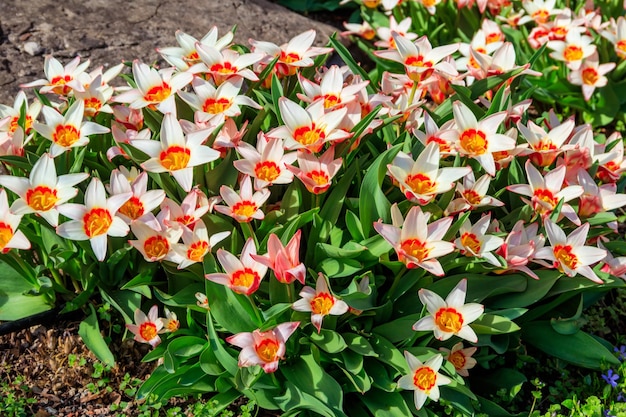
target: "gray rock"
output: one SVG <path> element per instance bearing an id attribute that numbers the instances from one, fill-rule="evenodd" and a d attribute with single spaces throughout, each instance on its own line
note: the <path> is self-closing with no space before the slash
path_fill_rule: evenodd
<path id="1" fill-rule="evenodd" d="M 32 41 L 31 41 L 24 43 L 23 48 L 25 52 L 32 56 L 36 56 L 41 54 L 43 51 L 42 47 L 36 42 Z"/>

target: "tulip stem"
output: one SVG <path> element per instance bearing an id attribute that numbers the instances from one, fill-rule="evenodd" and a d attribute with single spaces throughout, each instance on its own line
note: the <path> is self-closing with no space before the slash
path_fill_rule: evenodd
<path id="1" fill-rule="evenodd" d="M 247 300 L 248 299 L 257 319 L 258 319 L 258 325 L 261 326 L 263 325 L 264 321 L 263 317 L 261 315 L 259 310 L 251 296 L 252 295 L 246 295 Z"/>
<path id="2" fill-rule="evenodd" d="M 391 299 L 392 296 L 396 289 L 399 284 L 402 277 L 406 272 L 408 268 L 404 268 L 402 272 L 401 272 L 395 277 L 391 287 L 387 294 L 387 299 Z"/>
<path id="3" fill-rule="evenodd" d="M 250 222 L 245 222 L 240 224 L 242 224 L 242 232 L 246 240 L 250 238 L 253 238 L 255 245 L 256 248 L 258 248 L 259 244 L 256 236 Z"/>

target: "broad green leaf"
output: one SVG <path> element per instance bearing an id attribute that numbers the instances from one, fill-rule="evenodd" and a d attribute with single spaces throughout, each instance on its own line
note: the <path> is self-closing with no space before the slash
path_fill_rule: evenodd
<path id="1" fill-rule="evenodd" d="M 318 265 L 318 269 L 321 269 L 330 279 L 335 278 L 351 276 L 356 274 L 363 269 L 363 265 L 359 262 L 353 259 L 345 259 L 341 260 L 339 259 L 327 258 Z"/>
<path id="2" fill-rule="evenodd" d="M 35 295 L 28 295 L 28 292 L 36 289 L 27 280 L 11 267 L 7 263 L 0 261 L 0 321 L 9 321 L 16 320 L 47 311 L 53 307 L 46 301 L 45 296 Z"/>
<path id="3" fill-rule="evenodd" d="M 97 314 L 92 304 L 89 304 L 91 314 L 84 320 L 80 323 L 78 333 L 85 344 L 94 355 L 103 363 L 111 367 L 115 365 L 115 359 L 100 331 L 98 323 Z"/>
<path id="4" fill-rule="evenodd" d="M 411 327 L 421 318 L 421 314 L 417 313 L 415 314 L 411 314 L 385 323 L 379 326 L 375 327 L 372 331 L 383 336 L 393 343 L 396 343 L 410 338 L 414 336 L 415 332 Z"/>
<path id="5" fill-rule="evenodd" d="M 329 353 L 338 353 L 342 351 L 347 347 L 346 343 L 339 333 L 331 330 L 325 329 L 321 329 L 320 333 L 314 333 L 310 335 L 310 340 L 323 350 Z"/>
<path id="6" fill-rule="evenodd" d="M 364 235 L 369 237 L 372 230 L 374 221 L 381 219 L 386 223 L 389 221 L 391 204 L 388 200 L 381 188 L 382 183 L 387 171 L 387 164 L 391 163 L 401 148 L 401 145 L 397 145 L 380 154 L 367 170 L 362 182 L 359 194 L 363 197 L 359 199 L 359 214 Z"/>
<path id="7" fill-rule="evenodd" d="M 222 367 L 217 359 L 213 350 L 209 343 L 204 349 L 200 355 L 199 361 L 201 369 L 207 374 L 217 376 L 222 374 L 225 372 L 223 367 Z"/>
<path id="8" fill-rule="evenodd" d="M 328 408 L 332 409 L 336 416 L 345 416 L 343 409 L 343 393 L 341 387 L 314 359 L 311 354 L 301 356 L 289 365 L 285 364 L 279 368 L 288 381 L 296 386 L 300 392 L 310 395 L 325 404 Z"/>
<path id="9" fill-rule="evenodd" d="M 477 334 L 502 334 L 511 333 L 520 330 L 520 327 L 515 323 L 507 318 L 501 316 L 485 313 L 478 319 L 470 324 Z"/>
<path id="10" fill-rule="evenodd" d="M 366 373 L 372 377 L 372 385 L 377 388 L 386 392 L 395 392 L 397 385 L 393 378 L 389 375 L 388 368 L 383 365 L 380 361 L 369 358 L 364 361 L 364 366 Z"/>
<path id="11" fill-rule="evenodd" d="M 403 397 L 399 392 L 383 392 L 379 391 L 375 388 L 372 388 L 367 395 L 360 397 L 363 402 L 372 414 L 376 417 L 406 417 L 411 415 L 410 407 L 414 407 L 414 405 L 408 406 Z"/>
<path id="12" fill-rule="evenodd" d="M 183 336 L 175 339 L 169 344 L 167 349 L 172 355 L 187 358 L 197 356 L 205 349 L 208 343 L 206 339 L 201 338 L 194 336 Z"/>
<path id="13" fill-rule="evenodd" d="M 242 332 L 250 332 L 258 328 L 261 324 L 256 317 L 249 300 L 244 295 L 236 294 L 226 286 L 207 281 L 206 286 L 206 294 L 210 302 L 211 311 L 217 322 L 221 326 L 230 332 L 234 334 Z"/>
<path id="14" fill-rule="evenodd" d="M 437 280 L 426 288 L 433 291 L 445 299 L 451 291 L 463 277 L 467 279 L 467 289 L 466 302 L 481 302 L 486 298 L 502 294 L 506 294 L 512 292 L 520 292 L 525 290 L 527 283 L 527 277 L 517 274 L 498 276 L 494 276 L 468 273 L 450 276 Z"/>
<path id="15" fill-rule="evenodd" d="M 362 253 L 367 250 L 367 248 L 355 242 L 351 241 L 346 243 L 344 247 L 340 248 L 324 243 L 318 243 L 317 246 L 325 256 L 338 259 L 347 258 L 356 258 Z"/>
<path id="16" fill-rule="evenodd" d="M 369 342 L 364 336 L 353 333 L 344 333 L 343 337 L 349 349 L 359 354 L 364 356 L 368 356 L 377 357 L 378 355 L 372 346 Z"/>
<path id="17" fill-rule="evenodd" d="M 221 365 L 232 375 L 236 375 L 238 368 L 237 359 L 233 358 L 226 350 L 222 344 L 222 339 L 217 334 L 214 327 L 211 313 L 207 313 L 207 331 L 211 348 L 215 354 L 215 356 Z"/>
<path id="18" fill-rule="evenodd" d="M 512 308 L 527 307 L 544 298 L 549 291 L 554 286 L 561 276 L 560 272 L 552 270 L 542 270 L 540 271 L 535 271 L 538 275 L 540 279 L 536 280 L 530 277 L 526 276 L 527 287 L 519 292 L 506 293 L 490 299 L 489 307 L 494 308 Z M 509 275 L 502 275 L 500 279 L 508 279 Z"/>
<path id="19" fill-rule="evenodd" d="M 394 368 L 402 374 L 406 374 L 409 372 L 408 365 L 403 355 L 389 340 L 384 337 L 376 335 L 372 335 L 371 344 L 377 354 L 379 355 L 378 359 Z"/>
<path id="20" fill-rule="evenodd" d="M 604 363 L 614 366 L 619 366 L 620 362 L 613 354 L 613 353 L 587 333 L 581 331 L 568 335 L 561 334 L 554 330 L 549 321 L 538 321 L 536 322 L 526 323 L 522 329 L 522 337 L 525 341 L 548 354 L 581 367 L 598 370 L 601 370 Z"/>
<path id="21" fill-rule="evenodd" d="M 319 415 L 327 417 L 346 416 L 343 412 L 336 411 L 328 406 L 322 401 L 310 394 L 301 390 L 294 382 L 288 381 L 285 384 L 286 390 L 284 394 L 280 396 L 276 396 L 274 399 L 283 411 L 290 412 L 298 410 L 307 409 L 313 411 Z M 282 415 L 287 415 L 287 413 Z"/>

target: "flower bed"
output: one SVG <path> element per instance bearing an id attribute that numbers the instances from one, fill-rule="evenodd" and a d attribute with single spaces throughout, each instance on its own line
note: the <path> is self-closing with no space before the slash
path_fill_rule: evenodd
<path id="1" fill-rule="evenodd" d="M 626 204 L 620 106 L 607 117 L 602 86 L 609 64 L 595 65 L 589 34 L 601 34 L 602 23 L 584 13 L 570 36 L 531 51 L 503 40 L 516 33 L 484 22 L 470 44 L 432 43 L 457 32 L 435 20 L 456 17 L 471 26 L 475 11 L 442 3 L 440 16 L 416 3 L 384 4 L 392 16 L 362 5 L 363 16 L 381 39 L 374 46 L 360 41 L 377 65 L 367 73 L 334 37 L 326 48 L 314 47 L 315 31 L 305 31 L 283 46 L 251 39 L 249 46 L 232 44 L 233 35 L 212 29 L 200 40 L 178 31 L 178 46 L 158 49 L 171 67 L 159 69 L 137 61 L 102 71 L 77 58 L 64 65 L 49 55 L 44 64 L 45 77 L 22 87 L 37 87 L 35 101 L 20 92 L 13 106 L 0 106 L 0 151 L 5 175 L 0 175 L 0 260 L 6 279 L 2 287 L 9 295 L 0 319 L 14 319 L 62 304 L 65 312 L 82 308 L 88 313 L 78 332 L 98 359 L 111 366 L 115 360 L 100 331 L 95 306 L 103 301 L 117 310 L 134 338 L 155 348 L 143 359 L 161 363 L 138 391 L 138 398 L 211 393 L 219 411 L 245 396 L 262 408 L 292 414 L 311 411 L 323 415 L 441 415 L 440 399 L 457 414 L 511 415 L 490 399 L 489 385 L 518 391 L 526 376 L 496 358 L 513 357 L 528 345 L 574 365 L 599 370 L 620 364 L 610 345 L 580 330 L 582 309 L 607 290 L 624 286 L 624 243 L 619 239 L 617 210 Z M 542 104 L 554 84 L 544 85 L 547 65 L 558 67 L 560 86 L 582 80 L 587 87 L 558 103 L 579 114 L 540 113 Z M 411 19 L 434 26 L 428 37 L 410 32 Z M 348 29 L 367 38 L 372 35 L 365 23 Z M 346 66 L 324 65 L 331 52 L 341 58 Z M 597 69 L 593 90 L 581 71 Z M 564 51 L 580 44 L 581 59 Z M 511 9 L 489 10 L 507 16 Z M 602 133 L 593 128 L 610 124 Z"/>

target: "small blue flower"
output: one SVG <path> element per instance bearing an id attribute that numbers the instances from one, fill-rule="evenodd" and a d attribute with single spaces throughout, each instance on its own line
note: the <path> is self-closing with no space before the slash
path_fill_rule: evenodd
<path id="1" fill-rule="evenodd" d="M 619 353 L 619 357 L 617 358 L 622 361 L 626 359 L 626 345 L 621 345 L 619 348 L 615 347 L 614 346 L 614 351 L 617 353 Z"/>
<path id="2" fill-rule="evenodd" d="M 625 397 L 624 393 L 619 393 L 617 397 L 617 402 L 626 402 L 626 395 Z"/>
<path id="3" fill-rule="evenodd" d="M 602 373 L 602 377 L 606 382 L 608 384 L 615 388 L 617 387 L 617 382 L 619 379 L 619 375 L 615 373 L 612 369 L 609 369 L 606 375 Z"/>

